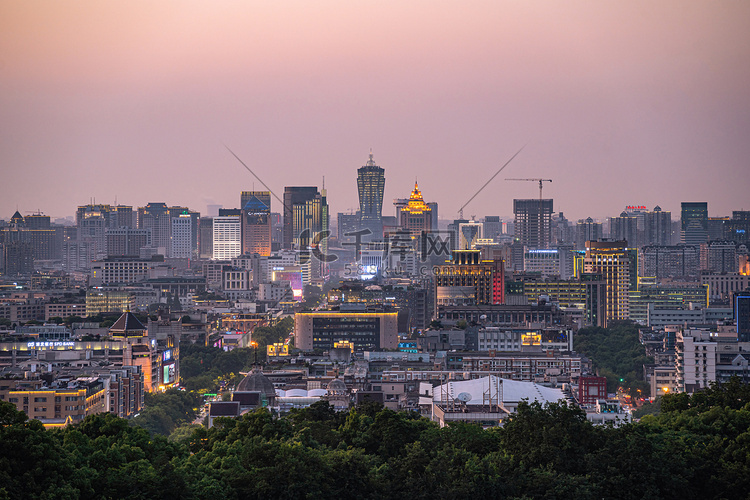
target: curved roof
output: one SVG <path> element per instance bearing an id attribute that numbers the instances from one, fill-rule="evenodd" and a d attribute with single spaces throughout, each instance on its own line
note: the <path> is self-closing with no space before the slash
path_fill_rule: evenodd
<path id="1" fill-rule="evenodd" d="M 340 379 L 336 378 L 336 379 L 331 380 L 327 386 L 327 393 L 330 395 L 338 395 L 347 394 L 348 390 L 345 383 Z"/>
<path id="2" fill-rule="evenodd" d="M 272 398 L 276 396 L 276 392 L 272 382 L 264 375 L 260 369 L 254 368 L 238 385 L 236 389 L 238 392 L 249 391 L 255 391 L 260 392 L 268 398 Z"/>

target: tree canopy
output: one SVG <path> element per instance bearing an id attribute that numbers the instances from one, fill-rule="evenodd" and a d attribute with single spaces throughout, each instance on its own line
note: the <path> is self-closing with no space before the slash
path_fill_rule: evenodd
<path id="1" fill-rule="evenodd" d="M 263 408 L 236 419 L 217 419 L 213 428 L 184 425 L 176 428 L 169 440 L 106 413 L 87 417 L 82 423 L 63 429 L 45 430 L 38 421 L 29 420 L 11 404 L 0 401 L 0 498 L 179 498 L 183 499 L 296 498 L 528 498 L 677 498 L 682 499 L 745 498 L 750 490 L 750 393 L 747 387 L 734 381 L 691 396 L 664 396 L 661 414 L 644 416 L 641 422 L 618 427 L 590 425 L 580 409 L 561 403 L 543 405 L 523 402 L 503 427 L 486 430 L 471 423 L 455 423 L 443 428 L 413 413 L 395 412 L 372 403 L 337 413 L 324 401 L 279 418 Z"/>

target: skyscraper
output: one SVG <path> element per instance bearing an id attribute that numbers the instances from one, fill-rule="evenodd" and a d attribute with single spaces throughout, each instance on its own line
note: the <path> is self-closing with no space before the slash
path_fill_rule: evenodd
<path id="1" fill-rule="evenodd" d="M 212 247 L 214 260 L 229 260 L 238 256 L 241 254 L 241 227 L 240 214 L 236 215 L 222 215 L 213 218 L 212 225 Z"/>
<path id="2" fill-rule="evenodd" d="M 657 205 L 652 211 L 644 213 L 644 245 L 651 245 L 666 246 L 671 244 L 671 212 L 667 211 L 662 211 L 661 207 Z"/>
<path id="3" fill-rule="evenodd" d="M 299 238 L 299 233 L 295 232 L 294 223 L 294 219 L 295 205 L 303 204 L 314 199 L 318 193 L 318 188 L 313 186 L 297 187 L 286 186 L 284 191 L 283 222 L 283 235 L 282 248 L 287 249 L 292 249 L 295 238 Z"/>
<path id="4" fill-rule="evenodd" d="M 272 242 L 272 232 L 270 212 L 271 202 L 271 195 L 269 191 L 242 191 L 241 196 L 242 220 L 242 253 L 250 255 L 257 254 L 264 256 L 269 256 L 271 252 Z"/>
<path id="5" fill-rule="evenodd" d="M 553 199 L 514 199 L 513 203 L 513 207 L 515 218 L 515 238 L 523 245 L 530 248 L 549 248 L 551 240 L 551 217 L 553 210 Z"/>
<path id="6" fill-rule="evenodd" d="M 584 220 L 579 220 L 576 225 L 576 233 L 575 237 L 576 243 L 576 248 L 580 250 L 585 250 L 587 241 L 596 241 L 602 238 L 603 235 L 602 224 L 594 221 L 591 217 Z"/>
<path id="7" fill-rule="evenodd" d="M 707 202 L 682 202 L 681 207 L 681 243 L 689 245 L 699 245 L 708 241 L 708 215 Z"/>
<path id="8" fill-rule="evenodd" d="M 358 174 L 357 181 L 360 209 L 360 227 L 363 229 L 369 229 L 372 233 L 371 239 L 382 239 L 383 234 L 382 209 L 385 182 L 384 169 L 376 165 L 371 151 L 369 155 L 369 159 L 365 165 L 358 169 Z"/>
<path id="9" fill-rule="evenodd" d="M 610 217 L 610 238 L 617 240 L 622 240 L 627 241 L 628 246 L 633 247 L 640 247 L 638 235 L 638 218 L 630 215 L 627 211 L 623 211 L 619 217 Z"/>

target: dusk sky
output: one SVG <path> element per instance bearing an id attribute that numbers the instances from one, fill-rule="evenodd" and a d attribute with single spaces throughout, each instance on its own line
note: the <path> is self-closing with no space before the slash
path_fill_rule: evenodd
<path id="1" fill-rule="evenodd" d="M 321 185 L 324 175 L 333 214 L 357 207 L 356 169 L 365 163 L 370 149 L 387 176 L 383 215 L 393 215 L 392 199 L 408 196 L 416 177 L 427 201 L 438 201 L 441 218 L 449 219 L 523 145 L 525 150 L 464 210 L 464 215 L 512 215 L 512 199 L 538 197 L 536 183 L 508 182 L 505 177 L 541 177 L 554 179 L 543 191 L 568 218 L 616 216 L 627 205 L 660 206 L 678 218 L 680 201 L 708 201 L 710 216 L 731 215 L 731 210 L 750 209 L 750 2 L 744 1 L 382 1 L 52 2 L 0 1 L 0 163 L 2 167 L 0 218 L 38 210 L 54 218 L 74 215 L 75 207 L 91 201 L 141 206 L 151 201 L 188 206 L 205 214 L 207 204 L 237 207 L 240 190 L 263 189 L 224 147 L 225 143 L 280 196 L 287 185 Z"/>

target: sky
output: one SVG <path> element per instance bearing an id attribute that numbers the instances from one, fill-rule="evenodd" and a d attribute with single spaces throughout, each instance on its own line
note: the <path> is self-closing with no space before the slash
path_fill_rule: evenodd
<path id="1" fill-rule="evenodd" d="M 660 206 L 678 218 L 681 201 L 708 201 L 710 216 L 731 215 L 731 210 L 750 209 L 750 1 L 730 1 L 399 1 L 77 1 L 0 1 L 0 219 L 39 210 L 54 218 L 74 215 L 76 207 L 93 201 L 141 206 L 151 201 L 186 206 L 205 214 L 207 205 L 239 206 L 240 191 L 264 188 L 225 148 L 232 150 L 280 197 L 285 186 L 325 184 L 332 213 L 357 209 L 356 169 L 366 163 L 370 149 L 387 176 L 383 215 L 394 215 L 392 199 L 408 197 L 416 179 L 427 201 L 438 201 L 440 218 L 449 219 L 523 146 L 521 153 L 464 209 L 464 216 L 512 215 L 512 199 L 538 197 L 538 183 L 505 181 L 509 178 L 550 178 L 543 192 L 568 219 L 616 216 L 628 205 Z M 271 209 L 282 211 L 276 199 Z"/>

